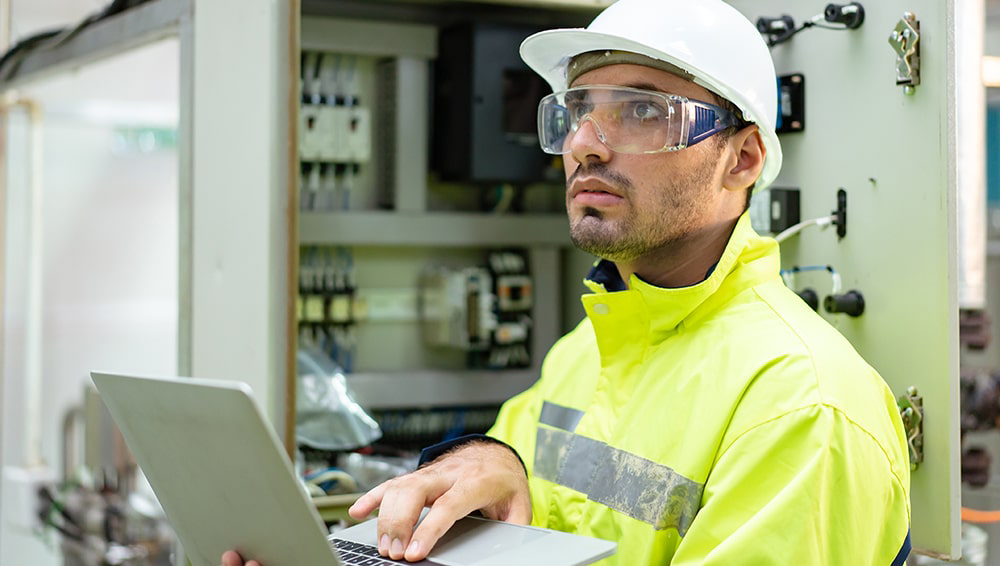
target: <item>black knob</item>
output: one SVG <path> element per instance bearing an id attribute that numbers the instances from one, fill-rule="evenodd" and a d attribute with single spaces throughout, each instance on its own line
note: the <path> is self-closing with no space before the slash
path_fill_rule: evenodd
<path id="1" fill-rule="evenodd" d="M 825 298 L 824 303 L 824 309 L 829 313 L 843 313 L 853 317 L 859 316 L 864 313 L 865 303 L 862 295 L 859 291 L 851 290 L 846 293 L 837 295 L 830 295 Z"/>
<path id="2" fill-rule="evenodd" d="M 834 4 L 832 3 L 827 5 L 824 11 L 824 17 L 827 22 L 834 23 L 843 24 L 849 29 L 855 29 L 861 26 L 864 20 L 864 10 L 861 4 L 854 2 L 844 5 Z"/>
<path id="3" fill-rule="evenodd" d="M 777 18 L 760 17 L 755 24 L 760 34 L 772 36 L 782 36 L 789 33 L 795 28 L 794 19 L 788 15 L 784 15 Z"/>
<path id="4" fill-rule="evenodd" d="M 815 290 L 811 288 L 805 288 L 797 293 L 803 300 L 812 310 L 817 311 L 819 307 L 819 297 Z"/>

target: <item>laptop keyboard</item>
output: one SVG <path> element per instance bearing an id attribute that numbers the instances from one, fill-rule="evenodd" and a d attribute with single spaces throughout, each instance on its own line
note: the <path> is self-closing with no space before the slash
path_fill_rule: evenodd
<path id="1" fill-rule="evenodd" d="M 345 565 L 356 566 L 388 566 L 403 565 L 408 564 L 405 562 L 397 562 L 381 556 L 378 552 L 377 547 L 349 541 L 341 539 L 333 539 L 331 540 L 339 555 L 341 560 Z"/>

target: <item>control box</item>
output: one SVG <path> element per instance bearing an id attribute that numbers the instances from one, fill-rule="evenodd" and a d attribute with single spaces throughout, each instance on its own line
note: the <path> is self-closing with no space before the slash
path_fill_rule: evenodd
<path id="1" fill-rule="evenodd" d="M 533 28 L 477 23 L 447 28 L 440 33 L 438 56 L 435 66 L 432 159 L 432 167 L 443 179 L 478 182 L 528 182 L 542 180 L 548 157 L 539 147 L 536 128 L 538 101 L 550 91 L 548 85 L 525 65 L 518 55 L 518 47 L 522 40 L 538 30 Z"/>

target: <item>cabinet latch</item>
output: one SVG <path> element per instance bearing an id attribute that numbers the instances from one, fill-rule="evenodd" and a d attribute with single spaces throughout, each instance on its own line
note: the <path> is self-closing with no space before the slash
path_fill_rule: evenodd
<path id="1" fill-rule="evenodd" d="M 907 441 L 911 471 L 916 470 L 923 461 L 923 413 L 922 398 L 919 394 L 916 386 L 911 386 L 906 389 L 906 394 L 897 397 L 897 404 L 902 420 Z"/>
<path id="2" fill-rule="evenodd" d="M 913 13 L 905 12 L 889 36 L 889 43 L 897 54 L 896 71 L 896 85 L 903 85 L 905 94 L 912 94 L 916 86 L 920 84 L 919 32 L 920 24 Z"/>

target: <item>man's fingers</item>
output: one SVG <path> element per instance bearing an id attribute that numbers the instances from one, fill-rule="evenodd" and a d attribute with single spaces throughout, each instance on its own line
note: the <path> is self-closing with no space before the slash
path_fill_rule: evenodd
<path id="1" fill-rule="evenodd" d="M 524 471 L 516 457 L 509 449 L 493 444 L 470 443 L 420 470 L 382 484 L 361 497 L 350 509 L 350 516 L 360 520 L 379 507 L 377 542 L 380 554 L 395 560 L 419 561 L 425 558 L 441 537 L 458 519 L 477 509 L 482 509 L 487 515 L 518 523 L 529 523 L 531 517 L 530 496 Z M 432 508 L 418 528 L 414 528 L 425 505 Z"/>
<path id="2" fill-rule="evenodd" d="M 411 539 L 404 556 L 407 561 L 418 561 L 424 559 L 442 536 L 453 526 L 456 521 L 478 508 L 466 498 L 453 492 L 448 492 L 435 501 L 430 510 L 413 533 Z"/>
<path id="3" fill-rule="evenodd" d="M 402 559 L 408 546 L 416 524 L 425 505 L 439 496 L 441 488 L 435 485 L 434 477 L 410 476 L 399 482 L 399 488 L 388 490 L 383 499 L 378 520 L 378 542 L 379 550 L 395 560 Z"/>
<path id="4" fill-rule="evenodd" d="M 362 496 L 350 507 L 348 511 L 351 517 L 357 520 L 364 519 L 380 506 L 386 490 L 390 482 L 385 482 L 372 489 Z"/>
<path id="5" fill-rule="evenodd" d="M 222 557 L 222 566 L 262 566 L 259 562 L 252 560 L 244 564 L 242 557 L 236 552 L 231 550 L 225 552 Z"/>

